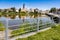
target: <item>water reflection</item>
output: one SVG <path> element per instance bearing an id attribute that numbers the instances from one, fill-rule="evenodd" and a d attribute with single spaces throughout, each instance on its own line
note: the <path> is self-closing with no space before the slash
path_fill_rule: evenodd
<path id="1" fill-rule="evenodd" d="M 14 19 L 12 19 L 4 17 L 0 17 L 0 21 L 2 21 L 4 25 L 6 24 L 6 20 L 9 20 L 8 23 L 9 26 L 15 25 L 19 25 L 23 23 L 23 21 L 21 20 L 24 20 L 17 17 Z M 53 21 L 49 18 L 51 17 L 39 17 L 39 20 L 42 20 L 43 24 L 44 23 L 48 21 L 51 22 Z M 33 18 L 27 17 L 28 18 L 24 19 L 25 23 L 27 21 L 31 23 L 36 22 L 38 20 Z"/>

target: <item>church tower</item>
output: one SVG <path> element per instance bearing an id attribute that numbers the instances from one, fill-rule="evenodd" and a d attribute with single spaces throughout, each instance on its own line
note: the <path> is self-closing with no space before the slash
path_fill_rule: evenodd
<path id="1" fill-rule="evenodd" d="M 27 10 L 25 7 L 25 3 L 24 3 L 21 10 L 22 11 L 26 12 Z"/>
<path id="2" fill-rule="evenodd" d="M 23 4 L 23 9 L 25 9 L 25 4 Z"/>

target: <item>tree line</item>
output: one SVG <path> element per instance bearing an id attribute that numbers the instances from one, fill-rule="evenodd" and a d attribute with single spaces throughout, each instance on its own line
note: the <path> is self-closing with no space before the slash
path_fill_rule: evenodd
<path id="1" fill-rule="evenodd" d="M 26 16 L 30 16 L 30 17 L 34 16 L 35 19 L 36 17 L 41 16 L 42 13 L 37 11 L 40 10 L 38 8 L 34 9 L 34 12 L 30 11 L 31 12 L 25 11 L 21 11 L 21 8 L 19 8 L 18 12 L 17 12 L 15 7 L 13 7 L 9 9 L 3 9 L 5 10 L 0 9 L 0 17 L 5 16 L 3 17 L 8 17 L 12 19 L 13 19 L 18 15 L 19 18 L 22 18 L 20 17 L 24 18 Z M 57 14 L 59 10 L 60 12 L 60 9 L 54 8 L 56 7 L 54 7 L 50 9 L 49 12 L 50 13 L 56 13 L 57 11 Z"/>

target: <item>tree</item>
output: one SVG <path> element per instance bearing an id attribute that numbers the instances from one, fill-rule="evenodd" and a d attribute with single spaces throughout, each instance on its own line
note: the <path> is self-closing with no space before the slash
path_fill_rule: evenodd
<path id="1" fill-rule="evenodd" d="M 51 8 L 49 12 L 52 13 L 56 13 L 57 8 L 56 10 L 56 8 Z"/>
<path id="2" fill-rule="evenodd" d="M 17 11 L 16 13 L 16 8 L 15 7 L 11 7 L 9 11 L 8 10 L 8 15 L 11 19 L 15 19 L 15 18 L 17 14 L 16 15 Z"/>
<path id="3" fill-rule="evenodd" d="M 10 11 L 9 14 L 8 14 L 11 19 L 15 19 L 16 15 L 16 12 Z"/>
<path id="4" fill-rule="evenodd" d="M 21 11 L 21 7 L 19 10 L 19 14 Z"/>
<path id="5" fill-rule="evenodd" d="M 14 12 L 16 12 L 16 8 L 15 7 L 11 7 L 13 8 L 9 8 Z"/>
<path id="6" fill-rule="evenodd" d="M 0 18 L 2 15 L 2 9 L 0 9 Z"/>
<path id="7" fill-rule="evenodd" d="M 21 9 L 20 7 L 18 14 L 19 18 L 21 18 L 20 12 L 21 14 Z"/>
<path id="8" fill-rule="evenodd" d="M 25 16 L 28 14 L 26 12 L 22 11 L 22 13 L 21 11 L 19 15 L 22 17 L 24 23 Z"/>
<path id="9" fill-rule="evenodd" d="M 40 12 L 38 14 L 40 18 L 42 15 L 42 13 Z"/>
<path id="10" fill-rule="evenodd" d="M 8 17 L 8 11 L 7 13 L 8 9 L 4 9 L 4 12 L 3 10 L 2 14 L 4 17 Z"/>
<path id="11" fill-rule="evenodd" d="M 26 11 L 25 13 L 24 11 L 19 14 L 22 16 L 26 16 Z"/>
<path id="12" fill-rule="evenodd" d="M 0 9 L 0 12 L 2 12 L 2 9 Z"/>
<path id="13" fill-rule="evenodd" d="M 2 12 L 0 12 L 0 18 L 2 16 Z"/>
<path id="14" fill-rule="evenodd" d="M 32 17 L 34 14 L 34 12 L 29 12 L 29 16 Z"/>
<path id="15" fill-rule="evenodd" d="M 19 15 L 18 13 L 19 18 L 22 18 L 23 19 L 23 23 L 26 15 L 27 17 L 27 11 L 21 11 L 21 7 L 19 10 Z"/>
<path id="16" fill-rule="evenodd" d="M 35 19 L 38 15 L 38 9 L 34 9 L 34 17 Z"/>

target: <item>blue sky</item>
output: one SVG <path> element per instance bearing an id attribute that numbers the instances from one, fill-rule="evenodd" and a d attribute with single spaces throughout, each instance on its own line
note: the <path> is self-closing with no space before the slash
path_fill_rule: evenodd
<path id="1" fill-rule="evenodd" d="M 4 9 L 5 8 L 16 7 L 18 10 L 18 8 L 22 8 L 23 3 L 25 3 L 27 9 L 28 8 L 38 8 L 43 10 L 44 9 L 50 9 L 52 7 L 60 8 L 60 0 L 0 0 L 0 8 Z"/>

